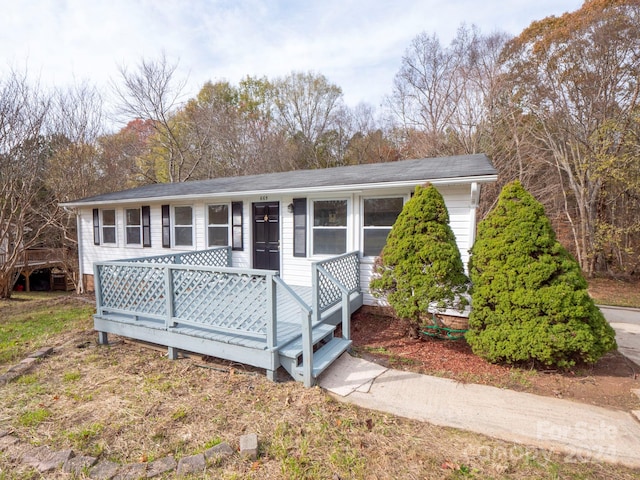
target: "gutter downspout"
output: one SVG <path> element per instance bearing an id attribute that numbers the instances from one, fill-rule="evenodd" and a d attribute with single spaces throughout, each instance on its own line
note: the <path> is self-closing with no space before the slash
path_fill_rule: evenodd
<path id="1" fill-rule="evenodd" d="M 470 216 L 469 223 L 470 227 L 469 236 L 469 252 L 473 246 L 475 242 L 476 234 L 476 211 L 479 204 L 480 190 L 480 185 L 476 182 L 472 182 L 471 186 L 470 205 Z M 469 275 L 468 260 L 465 265 L 465 269 Z"/>

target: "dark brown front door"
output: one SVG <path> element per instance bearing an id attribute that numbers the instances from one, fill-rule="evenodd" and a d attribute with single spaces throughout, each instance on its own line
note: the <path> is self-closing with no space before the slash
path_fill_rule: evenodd
<path id="1" fill-rule="evenodd" d="M 259 269 L 280 270 L 279 257 L 280 259 L 279 244 L 279 202 L 263 202 L 253 204 L 253 268 Z"/>

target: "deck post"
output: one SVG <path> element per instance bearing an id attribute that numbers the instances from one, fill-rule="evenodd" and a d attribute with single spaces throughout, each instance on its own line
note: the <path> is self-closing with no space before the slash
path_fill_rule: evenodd
<path id="1" fill-rule="evenodd" d="M 313 386 L 313 348 L 312 331 L 311 320 L 312 314 L 308 313 L 305 318 L 302 319 L 302 346 L 303 368 L 303 380 L 305 387 L 309 388 L 309 387 Z"/>
<path id="2" fill-rule="evenodd" d="M 168 349 L 168 359 L 173 360 L 177 360 L 178 358 L 178 349 L 177 349 L 174 347 L 169 346 Z"/>
<path id="3" fill-rule="evenodd" d="M 342 311 L 342 337 L 347 340 L 351 340 L 350 329 L 350 314 L 351 316 L 350 294 L 347 292 L 342 292 L 342 303 L 341 307 Z"/>
<path id="4" fill-rule="evenodd" d="M 101 345 L 108 345 L 108 336 L 107 332 L 102 332 L 98 331 L 98 343 Z"/>
<path id="5" fill-rule="evenodd" d="M 274 348 L 277 342 L 277 291 L 275 287 L 274 274 L 268 273 L 265 277 L 266 282 L 267 296 L 266 303 L 267 301 L 267 330 L 266 332 L 267 348 L 272 349 Z"/>
<path id="6" fill-rule="evenodd" d="M 317 265 L 317 263 L 313 263 L 311 268 L 312 274 L 312 313 L 313 317 L 312 319 L 313 323 L 319 322 L 321 314 L 320 312 L 319 297 L 319 287 L 320 289 L 319 280 L 319 271 Z"/>
<path id="7" fill-rule="evenodd" d="M 166 327 L 170 328 L 175 326 L 175 322 L 173 318 L 174 308 L 174 292 L 172 278 L 172 271 L 170 265 L 164 267 L 165 274 L 165 278 L 166 306 Z"/>

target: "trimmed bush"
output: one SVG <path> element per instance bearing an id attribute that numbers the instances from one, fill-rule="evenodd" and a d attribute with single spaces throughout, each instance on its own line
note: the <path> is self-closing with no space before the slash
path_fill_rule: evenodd
<path id="1" fill-rule="evenodd" d="M 578 361 L 593 363 L 607 352 L 616 349 L 615 334 L 587 292 L 587 283 L 578 264 L 568 251 L 556 240 L 555 234 L 542 206 L 522 186 L 518 180 L 503 187 L 496 206 L 478 226 L 477 238 L 471 252 L 470 273 L 472 284 L 472 310 L 466 339 L 476 354 L 492 362 L 520 363 L 534 361 L 549 366 L 567 367 Z"/>
<path id="2" fill-rule="evenodd" d="M 461 301 L 456 307 L 463 307 L 466 301 L 457 297 L 467 291 L 468 281 L 454 235 L 449 225 L 449 216 L 443 197 L 434 186 L 429 184 L 424 187 L 417 186 L 414 195 L 405 205 L 393 226 L 382 252 L 376 263 L 374 270 L 376 276 L 369 285 L 373 295 L 384 296 L 399 317 L 409 319 L 415 327 L 415 333 L 430 303 L 437 302 L 440 307 L 453 306 L 456 302 Z"/>

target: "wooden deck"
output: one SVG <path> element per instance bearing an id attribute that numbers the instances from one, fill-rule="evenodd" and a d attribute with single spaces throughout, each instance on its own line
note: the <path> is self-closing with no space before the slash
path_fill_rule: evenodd
<path id="1" fill-rule="evenodd" d="M 108 343 L 107 334 L 111 333 L 167 346 L 170 358 L 176 358 L 179 350 L 203 354 L 264 368 L 269 378 L 274 379 L 276 370 L 281 366 L 295 379 L 311 387 L 319 374 L 350 346 L 350 314 L 363 304 L 359 284 L 358 253 L 351 253 L 313 264 L 313 287 L 288 286 L 274 271 L 237 269 L 219 265 L 229 263 L 230 251 L 223 249 L 214 249 L 201 252 L 95 264 L 97 312 L 93 320 L 101 344 Z M 334 331 L 337 324 L 342 324 L 342 337 L 334 337 Z"/>
<path id="2" fill-rule="evenodd" d="M 25 280 L 25 290 L 30 292 L 30 275 L 37 270 L 56 267 L 64 268 L 67 264 L 68 260 L 68 251 L 63 248 L 32 248 L 21 251 L 19 257 L 13 266 L 12 270 L 24 276 Z M 0 265 L 6 262 L 6 254 L 0 254 Z"/>

